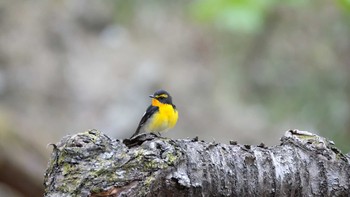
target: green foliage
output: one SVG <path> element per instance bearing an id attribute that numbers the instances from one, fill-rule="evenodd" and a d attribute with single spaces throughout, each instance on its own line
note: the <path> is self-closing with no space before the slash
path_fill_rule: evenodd
<path id="1" fill-rule="evenodd" d="M 283 2 L 275 0 L 200 0 L 193 4 L 191 8 L 191 13 L 193 14 L 194 18 L 201 22 L 208 23 L 213 23 L 218 27 L 224 29 L 240 33 L 253 33 L 257 32 L 262 28 L 263 28 L 266 16 L 268 15 L 273 8 L 279 5 L 292 6 L 302 6 L 307 4 L 307 1 L 297 0 L 288 0 Z"/>
<path id="2" fill-rule="evenodd" d="M 341 7 L 348 13 L 350 13 L 350 0 L 338 0 L 337 2 L 339 3 L 340 7 Z"/>
<path id="3" fill-rule="evenodd" d="M 251 33 L 255 32 L 261 28 L 263 24 L 265 15 L 268 9 L 273 1 L 271 0 L 207 0 L 202 1 L 197 1 L 192 7 L 192 12 L 195 18 L 203 22 L 211 22 L 215 23 L 218 27 L 227 29 L 235 31 Z"/>

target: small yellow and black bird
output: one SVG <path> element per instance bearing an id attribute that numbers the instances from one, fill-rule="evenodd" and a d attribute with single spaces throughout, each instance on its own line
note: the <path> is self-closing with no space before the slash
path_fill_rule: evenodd
<path id="1" fill-rule="evenodd" d="M 164 90 L 159 90 L 154 93 L 155 94 L 148 96 L 153 99 L 151 105 L 147 109 L 142 118 L 135 132 L 131 138 L 139 134 L 142 129 L 147 132 L 156 133 L 160 134 L 160 132 L 165 131 L 172 128 L 176 125 L 178 118 L 178 112 L 175 105 L 172 102 L 172 98 L 168 92 Z"/>

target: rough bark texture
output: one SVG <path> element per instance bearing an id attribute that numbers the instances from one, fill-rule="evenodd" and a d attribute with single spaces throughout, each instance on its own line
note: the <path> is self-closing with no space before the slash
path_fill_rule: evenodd
<path id="1" fill-rule="evenodd" d="M 271 147 L 244 145 L 239 145 L 231 141 L 230 145 L 204 142 L 196 139 L 173 140 L 148 134 L 143 134 L 131 140 L 113 140 L 95 129 L 87 132 L 65 137 L 61 142 L 55 145 L 45 177 L 45 186 L 46 196 L 350 196 L 350 158 L 342 154 L 330 141 L 308 132 L 293 130 L 287 131 L 281 139 L 281 145 Z"/>

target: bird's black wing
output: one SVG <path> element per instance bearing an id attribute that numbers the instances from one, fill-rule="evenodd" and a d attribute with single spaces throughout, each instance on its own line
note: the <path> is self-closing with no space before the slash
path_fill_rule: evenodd
<path id="1" fill-rule="evenodd" d="M 135 132 L 131 137 L 131 138 L 138 134 L 139 134 L 140 131 L 142 127 L 153 114 L 157 111 L 158 111 L 158 106 L 154 106 L 150 105 L 147 109 L 140 121 L 140 122 Z"/>

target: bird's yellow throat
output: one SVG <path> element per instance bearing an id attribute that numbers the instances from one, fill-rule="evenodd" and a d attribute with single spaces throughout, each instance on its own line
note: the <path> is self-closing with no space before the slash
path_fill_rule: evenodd
<path id="1" fill-rule="evenodd" d="M 157 99 L 152 99 L 152 105 L 155 106 L 159 107 L 159 111 L 155 113 L 153 117 L 151 122 L 146 126 L 146 130 L 155 131 L 157 132 L 160 131 L 172 128 L 174 127 L 178 119 L 178 113 L 176 109 L 174 109 L 173 105 L 159 102 Z"/>

